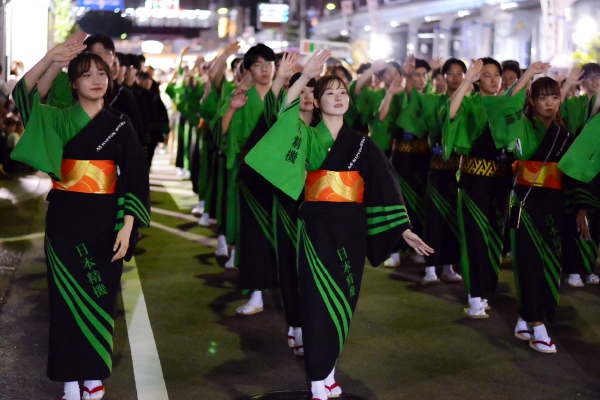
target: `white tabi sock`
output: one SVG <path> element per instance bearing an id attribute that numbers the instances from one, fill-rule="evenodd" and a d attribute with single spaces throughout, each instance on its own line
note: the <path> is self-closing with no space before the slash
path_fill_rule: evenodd
<path id="1" fill-rule="evenodd" d="M 569 279 L 574 280 L 579 280 L 581 279 L 580 274 L 569 274 Z"/>
<path id="2" fill-rule="evenodd" d="M 205 207 L 205 200 L 200 200 L 198 204 L 198 208 L 203 211 Z"/>
<path id="3" fill-rule="evenodd" d="M 64 399 L 67 400 L 80 400 L 81 396 L 80 395 L 80 390 L 79 383 L 78 381 L 74 381 L 72 382 L 65 382 L 64 385 Z"/>
<path id="4" fill-rule="evenodd" d="M 246 304 L 251 305 L 261 308 L 259 307 L 263 307 L 262 292 L 260 291 L 254 291 L 252 294 L 250 299 L 248 303 Z"/>
<path id="5" fill-rule="evenodd" d="M 288 332 L 288 345 L 293 348 L 296 346 L 296 342 L 294 334 L 294 328 L 291 326 L 290 325 Z"/>
<path id="6" fill-rule="evenodd" d="M 296 328 L 294 329 L 293 330 L 293 336 L 295 337 L 296 345 L 295 349 L 294 350 L 294 354 L 299 355 L 304 355 L 304 350 L 302 332 L 302 328 Z"/>
<path id="7" fill-rule="evenodd" d="M 96 388 L 102 386 L 102 381 L 100 380 L 91 380 L 87 381 L 84 381 L 84 387 L 85 387 L 90 391 L 91 391 Z"/>
<path id="8" fill-rule="evenodd" d="M 545 325 L 541 325 L 539 326 L 534 326 L 533 329 L 534 335 L 534 339 L 537 341 L 549 342 L 549 338 Z"/>
<path id="9" fill-rule="evenodd" d="M 425 268 L 425 272 L 426 276 L 437 276 L 436 273 L 436 267 L 434 266 L 430 266 Z"/>
<path id="10" fill-rule="evenodd" d="M 203 226 L 209 226 L 210 224 L 210 220 L 209 222 L 210 217 L 208 213 L 203 213 L 201 217 L 198 222 L 198 225 Z"/>
<path id="11" fill-rule="evenodd" d="M 312 399 L 326 400 L 329 399 L 327 395 L 324 381 L 312 381 L 311 384 Z"/>
<path id="12" fill-rule="evenodd" d="M 390 257 L 391 258 L 395 261 L 393 262 L 399 263 L 400 261 L 400 254 L 398 253 L 392 253 Z"/>
<path id="13" fill-rule="evenodd" d="M 530 323 L 528 323 L 525 321 L 520 317 L 519 317 L 515 328 L 515 332 L 522 331 L 526 331 L 530 332 L 533 331 L 532 326 Z"/>
<path id="14" fill-rule="evenodd" d="M 479 310 L 482 308 L 481 301 L 481 297 L 472 297 L 468 296 L 470 297 L 469 300 L 470 308 L 477 310 Z"/>
<path id="15" fill-rule="evenodd" d="M 227 256 L 228 254 L 228 250 L 226 240 L 226 236 L 224 235 L 219 235 L 217 239 L 217 249 L 215 253 L 216 256 Z"/>
<path id="16" fill-rule="evenodd" d="M 226 268 L 230 269 L 235 267 L 234 263 L 235 259 L 235 249 L 233 249 L 232 248 L 231 253 L 229 260 L 226 262 L 225 267 Z"/>
<path id="17" fill-rule="evenodd" d="M 328 396 L 331 395 L 336 396 L 336 397 L 342 394 L 342 390 L 340 386 L 336 384 L 335 376 L 335 367 L 324 381 L 326 388 Z"/>

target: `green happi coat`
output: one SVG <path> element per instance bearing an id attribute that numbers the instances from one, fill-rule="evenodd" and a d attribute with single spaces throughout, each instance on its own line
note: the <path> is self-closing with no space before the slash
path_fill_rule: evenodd
<path id="1" fill-rule="evenodd" d="M 563 190 L 529 184 L 521 184 L 517 182 L 514 188 L 512 203 L 517 204 L 525 203 L 521 208 L 519 227 L 511 226 L 511 236 L 512 261 L 515 278 L 518 304 L 520 315 L 526 322 L 553 321 L 558 303 L 562 256 L 561 232 L 569 226 L 563 226 L 565 211 L 565 198 Z M 524 89 L 514 96 L 486 97 L 483 101 L 490 123 L 491 130 L 497 145 L 505 147 L 519 160 L 536 161 L 541 168 L 541 163 L 557 163 L 573 142 L 574 136 L 568 130 L 553 123 L 549 128 L 536 119 L 510 117 L 523 112 L 526 100 L 526 90 Z M 573 187 L 574 181 L 566 177 L 562 180 L 563 188 Z M 575 226 L 575 221 L 571 219 L 571 232 Z M 542 182 L 545 176 L 538 176 L 538 181 Z M 513 207 L 513 212 L 518 213 L 517 209 Z"/>
<path id="2" fill-rule="evenodd" d="M 441 95 L 424 93 L 419 93 L 414 87 L 406 106 L 402 110 L 396 121 L 408 131 L 412 132 L 419 138 L 427 138 L 432 153 L 427 176 L 427 185 L 424 205 L 420 202 L 420 198 L 413 199 L 414 209 L 422 215 L 423 225 L 423 241 L 436 250 L 434 254 L 430 255 L 427 259 L 428 265 L 436 266 L 460 263 L 459 231 L 457 215 L 457 207 L 458 191 L 456 174 L 459 166 L 459 156 L 454 154 L 446 162 L 442 157 L 442 132 L 446 103 L 449 98 L 445 93 Z M 404 191 L 408 205 L 410 203 L 408 192 Z"/>
<path id="3" fill-rule="evenodd" d="M 377 266 L 389 256 L 402 234 L 410 225 L 395 172 L 383 153 L 370 138 L 354 131 L 345 122 L 335 141 L 323 121 L 315 127 L 307 127 L 299 116 L 299 101 L 295 99 L 271 129 L 246 157 L 247 163 L 276 187 L 294 199 L 299 197 L 304 187 L 306 171 L 357 171 L 364 181 L 364 199 L 362 203 L 352 202 L 303 201 L 298 213 L 298 287 L 305 354 L 305 367 L 310 380 L 324 380 L 334 367 L 342 350 L 357 302 L 366 255 L 373 266 Z"/>
<path id="4" fill-rule="evenodd" d="M 277 100 L 275 94 L 269 89 L 263 100 L 253 85 L 246 94 L 248 99 L 245 105 L 236 111 L 232 118 L 227 133 L 222 137 L 221 148 L 225 156 L 228 176 L 228 205 L 234 202 L 229 197 L 237 197 L 237 226 L 233 226 L 230 220 L 232 215 L 228 206 L 226 237 L 230 238 L 230 229 L 235 229 L 236 258 L 240 273 L 240 287 L 244 290 L 265 290 L 277 287 L 277 277 L 275 247 L 271 214 L 273 206 L 273 186 L 245 163 L 245 156 L 267 131 L 276 117 L 277 109 Z M 215 120 L 214 131 L 218 132 L 222 126 L 222 118 L 229 106 L 231 98 L 223 106 Z"/>
<path id="5" fill-rule="evenodd" d="M 483 103 L 483 98 L 479 93 L 469 97 L 465 97 L 454 119 L 450 119 L 449 113 L 446 114 L 442 131 L 442 155 L 447 161 L 455 152 L 463 156 L 462 166 L 458 183 L 458 214 L 462 272 L 467 291 L 473 297 L 489 298 L 495 294 L 502 252 L 504 229 L 507 214 L 509 193 L 512 182 L 511 158 L 504 147 L 495 141 L 491 134 L 489 123 Z M 446 109 L 450 109 L 450 100 L 447 100 Z"/>

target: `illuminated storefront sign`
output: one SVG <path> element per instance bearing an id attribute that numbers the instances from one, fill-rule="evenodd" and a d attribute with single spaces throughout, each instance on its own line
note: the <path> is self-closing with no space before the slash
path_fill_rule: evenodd
<path id="1" fill-rule="evenodd" d="M 289 5 L 285 4 L 263 3 L 258 3 L 258 29 L 267 28 L 275 28 L 279 27 L 283 24 L 287 23 L 289 19 Z"/>
<path id="2" fill-rule="evenodd" d="M 99 10 L 112 11 L 122 9 L 124 5 L 124 0 L 78 0 L 76 6 L 92 10 Z"/>

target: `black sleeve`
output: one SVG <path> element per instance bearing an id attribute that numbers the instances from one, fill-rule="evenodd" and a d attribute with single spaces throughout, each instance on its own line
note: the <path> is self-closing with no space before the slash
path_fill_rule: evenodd
<path id="1" fill-rule="evenodd" d="M 361 174 L 365 182 L 364 203 L 367 213 L 368 234 L 367 241 L 367 256 L 372 266 L 376 267 L 386 260 L 396 247 L 404 231 L 412 228 L 406 209 L 396 172 L 392 165 L 381 150 L 370 138 L 365 136 L 363 140 L 364 152 L 361 170 Z"/>

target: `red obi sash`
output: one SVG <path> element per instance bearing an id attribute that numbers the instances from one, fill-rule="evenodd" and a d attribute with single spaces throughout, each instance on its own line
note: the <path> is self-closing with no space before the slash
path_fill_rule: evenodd
<path id="1" fill-rule="evenodd" d="M 564 174 L 558 167 L 558 163 L 554 162 L 546 162 L 542 169 L 543 161 L 522 161 L 524 160 L 518 162 L 518 174 L 517 183 L 526 186 L 531 186 L 532 184 L 537 187 L 543 187 L 555 189 L 562 189 L 562 179 Z"/>
<path id="2" fill-rule="evenodd" d="M 364 180 L 357 171 L 340 172 L 336 171 L 317 170 L 307 174 L 305 185 L 305 201 L 351 202 L 362 203 L 364 192 Z"/>
<path id="3" fill-rule="evenodd" d="M 115 192 L 117 177 L 117 169 L 113 160 L 75 160 L 63 159 L 61 163 L 61 172 L 62 180 L 59 182 L 53 180 L 53 189 L 75 192 L 97 194 L 110 194 Z"/>

